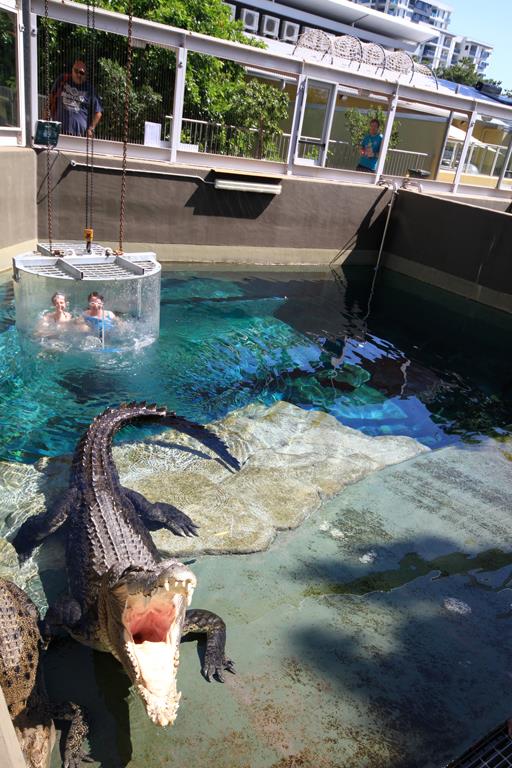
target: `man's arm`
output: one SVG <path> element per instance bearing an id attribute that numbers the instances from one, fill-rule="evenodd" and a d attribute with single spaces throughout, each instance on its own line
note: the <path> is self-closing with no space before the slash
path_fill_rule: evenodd
<path id="1" fill-rule="evenodd" d="M 100 121 L 102 116 L 102 112 L 95 112 L 92 118 L 91 123 L 87 130 L 88 135 L 91 137 L 94 132 L 95 129 Z"/>

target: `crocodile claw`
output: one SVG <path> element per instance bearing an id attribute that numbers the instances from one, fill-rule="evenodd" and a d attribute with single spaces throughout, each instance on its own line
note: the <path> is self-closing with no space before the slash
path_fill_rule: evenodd
<path id="1" fill-rule="evenodd" d="M 166 520 L 166 528 L 176 535 L 189 537 L 198 535 L 199 526 L 191 520 L 189 516 L 178 510 L 173 510 L 172 515 L 169 515 Z M 161 511 L 165 513 L 165 507 L 162 503 L 157 505 Z"/>
<path id="2" fill-rule="evenodd" d="M 212 682 L 215 678 L 219 683 L 224 683 L 225 679 L 223 673 L 226 670 L 235 675 L 234 662 L 224 657 L 221 662 L 214 658 L 214 654 L 206 655 L 202 671 L 203 675 L 208 682 Z"/>

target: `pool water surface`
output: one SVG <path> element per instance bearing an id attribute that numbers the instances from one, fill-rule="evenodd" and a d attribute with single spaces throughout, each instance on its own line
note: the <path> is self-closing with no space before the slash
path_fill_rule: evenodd
<path id="1" fill-rule="evenodd" d="M 511 318 L 392 273 L 382 273 L 371 291 L 373 270 L 360 266 L 332 271 L 236 270 L 196 268 L 163 271 L 160 338 L 148 347 L 137 343 L 88 349 L 64 348 L 21 340 L 15 325 L 15 307 L 10 279 L 5 276 L 0 284 L 0 392 L 0 460 L 28 462 L 70 451 L 91 419 L 106 406 L 129 400 L 145 400 L 169 406 L 184 416 L 205 423 L 255 401 L 267 404 L 282 399 L 307 409 L 320 409 L 333 415 L 341 422 L 371 435 L 393 434 L 408 435 L 431 447 L 478 440 L 485 436 L 499 437 L 511 431 L 512 381 L 509 367 Z M 123 439 L 130 436 L 130 429 L 123 431 Z"/>

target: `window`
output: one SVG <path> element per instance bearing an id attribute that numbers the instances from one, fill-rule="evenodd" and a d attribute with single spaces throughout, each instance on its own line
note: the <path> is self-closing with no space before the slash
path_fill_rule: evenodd
<path id="1" fill-rule="evenodd" d="M 16 19 L 15 15 L 0 9 L 0 126 L 17 126 L 19 122 L 18 116 L 17 97 L 16 38 Z"/>

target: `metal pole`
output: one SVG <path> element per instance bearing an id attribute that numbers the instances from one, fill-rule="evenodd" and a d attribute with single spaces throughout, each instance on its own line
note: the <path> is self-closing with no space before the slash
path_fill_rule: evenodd
<path id="1" fill-rule="evenodd" d="M 296 99 L 289 142 L 287 158 L 287 173 L 291 173 L 293 164 L 297 155 L 298 140 L 301 133 L 306 102 L 307 78 L 304 74 L 300 74 L 297 83 Z"/>
<path id="2" fill-rule="evenodd" d="M 489 174 L 491 176 L 493 176 L 499 156 L 501 151 L 501 147 L 496 147 L 495 151 L 495 155 L 493 160 Z M 486 150 L 487 152 L 487 147 Z"/>
<path id="3" fill-rule="evenodd" d="M 452 124 L 454 113 L 453 111 L 450 111 L 447 122 L 443 138 L 442 144 L 435 171 L 432 178 L 437 179 L 438 176 L 441 169 L 442 161 L 446 148 L 449 136 L 449 132 Z"/>
<path id="4" fill-rule="evenodd" d="M 393 95 L 390 102 L 385 130 L 383 136 L 376 169 L 374 183 L 378 184 L 380 178 L 383 172 L 392 131 L 395 116 L 398 103 L 398 97 L 399 87 L 398 85 Z"/>
<path id="5" fill-rule="evenodd" d="M 509 145 L 505 155 L 504 161 L 500 173 L 496 186 L 496 189 L 502 189 L 502 183 L 505 177 L 506 172 L 512 155 L 512 132 L 510 135 Z"/>
<path id="6" fill-rule="evenodd" d="M 18 69 L 18 96 L 20 107 L 20 125 L 22 129 L 21 143 L 26 146 L 32 134 L 31 97 L 32 90 L 31 83 L 31 42 L 30 38 L 31 30 L 31 16 L 28 3 L 23 3 L 22 12 L 18 18 L 18 37 L 22 39 L 18 43 L 19 58 Z"/>
<path id="7" fill-rule="evenodd" d="M 477 114 L 476 110 L 473 110 L 470 116 L 468 127 L 462 148 L 460 159 L 455 174 L 454 180 L 451 191 L 452 193 L 456 193 L 458 189 L 466 160 L 466 158 L 470 145 L 474 126 L 476 125 Z"/>
<path id="8" fill-rule="evenodd" d="M 322 145 L 319 158 L 319 164 L 323 167 L 325 167 L 328 155 L 329 144 L 332 127 L 335 111 L 337 99 L 337 85 L 333 83 L 330 87 L 330 92 L 324 123 L 322 135 Z"/>
<path id="9" fill-rule="evenodd" d="M 184 47 L 180 47 L 177 51 L 176 60 L 175 85 L 174 91 L 173 114 L 170 139 L 171 143 L 171 153 L 170 162 L 175 163 L 177 159 L 177 153 L 180 142 L 182 126 L 186 71 L 187 63 L 187 51 Z"/>
<path id="10" fill-rule="evenodd" d="M 27 137 L 31 144 L 35 129 L 35 124 L 39 117 L 39 104 L 38 95 L 39 91 L 38 82 L 38 31 L 37 27 L 38 17 L 35 13 L 29 13 L 29 30 L 30 38 L 28 43 L 30 50 L 29 72 L 30 72 L 28 87 L 29 91 L 28 99 L 30 102 L 30 108 L 28 112 L 27 117 L 30 121 Z"/>

